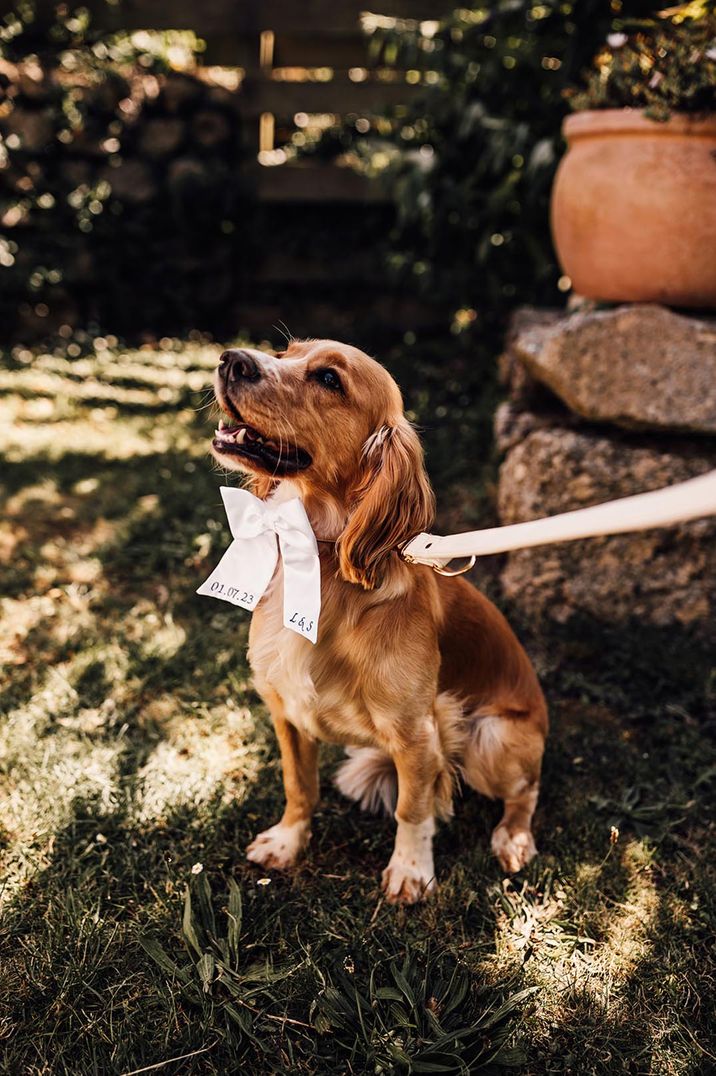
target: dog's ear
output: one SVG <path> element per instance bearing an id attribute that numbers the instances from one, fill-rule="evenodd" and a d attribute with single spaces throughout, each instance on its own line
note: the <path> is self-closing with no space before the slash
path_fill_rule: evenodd
<path id="1" fill-rule="evenodd" d="M 402 544 L 431 525 L 434 514 L 434 496 L 425 471 L 422 449 L 417 435 L 407 420 L 401 419 L 397 424 L 383 426 L 369 439 L 364 448 L 365 469 L 353 497 L 354 506 L 344 530 L 337 541 L 341 576 L 347 581 L 372 589 L 379 583 L 389 554 Z"/>

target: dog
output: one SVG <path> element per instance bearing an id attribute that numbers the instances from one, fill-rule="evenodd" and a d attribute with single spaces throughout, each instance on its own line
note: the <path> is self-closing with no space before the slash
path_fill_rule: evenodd
<path id="1" fill-rule="evenodd" d="M 394 848 L 381 880 L 388 902 L 411 904 L 435 892 L 433 841 L 437 818 L 449 819 L 459 778 L 484 795 L 504 801 L 504 812 L 491 837 L 491 847 L 505 872 L 520 871 L 536 853 L 531 827 L 548 724 L 546 704 L 533 666 L 500 611 L 464 578 L 439 576 L 430 567 L 407 564 L 400 556 L 401 545 L 433 523 L 434 501 L 418 436 L 406 418 L 399 388 L 385 368 L 357 348 L 330 340 L 291 340 L 285 351 L 271 353 L 245 348 L 224 351 L 215 378 L 215 397 L 224 416 L 212 440 L 211 453 L 224 468 L 242 472 L 251 491 L 262 500 L 301 498 L 317 539 L 320 557 L 322 605 L 316 645 L 282 626 L 282 566 L 251 617 L 248 656 L 257 688 L 270 711 L 280 748 L 286 804 L 282 818 L 248 845 L 247 859 L 266 868 L 292 868 L 311 839 L 311 815 L 319 800 L 318 749 L 320 740 L 346 745 L 349 754 L 335 778 L 339 790 L 367 810 L 386 808 L 397 820 Z"/>

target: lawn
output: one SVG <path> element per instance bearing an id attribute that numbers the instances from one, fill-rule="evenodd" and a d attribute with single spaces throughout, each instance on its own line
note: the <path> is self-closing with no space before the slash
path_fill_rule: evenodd
<path id="1" fill-rule="evenodd" d="M 3 521 L 0 525 L 0 649 L 4 670 L 0 740 L 0 1068 L 6 1073 L 286 1073 L 463 1072 L 692 1074 L 716 1071 L 716 768 L 714 680 L 707 647 L 683 633 L 583 623 L 530 629 L 508 608 L 544 680 L 553 720 L 536 828 L 540 855 L 523 875 L 505 879 L 487 850 L 498 807 L 467 792 L 437 842 L 438 896 L 423 908 L 397 909 L 382 902 L 377 879 L 391 852 L 391 824 L 359 814 L 329 783 L 338 752 L 324 751 L 324 790 L 309 856 L 293 875 L 264 875 L 244 861 L 243 849 L 257 830 L 276 820 L 280 807 L 280 773 L 269 721 L 251 686 L 245 658 L 247 614 L 193 594 L 228 541 L 218 490 L 222 479 L 205 452 L 212 418 L 204 403 L 218 349 L 198 343 L 122 352 L 101 342 L 85 357 L 15 351 L 0 369 Z M 445 530 L 489 520 L 491 462 L 475 422 L 492 404 L 463 356 L 437 364 L 409 346 L 392 358 L 399 378 L 414 385 L 407 402 L 424 427 Z M 475 580 L 500 601 L 495 563 L 481 564 Z"/>

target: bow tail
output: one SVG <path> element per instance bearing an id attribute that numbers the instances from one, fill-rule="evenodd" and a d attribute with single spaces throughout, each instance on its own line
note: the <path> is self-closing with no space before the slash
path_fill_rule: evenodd
<path id="1" fill-rule="evenodd" d="M 284 570 L 284 626 L 316 644 L 321 603 L 321 579 L 320 560 L 316 551 L 309 548 L 300 548 L 285 541 L 280 534 L 279 539 Z"/>
<path id="2" fill-rule="evenodd" d="M 210 576 L 197 590 L 198 594 L 217 598 L 248 610 L 253 611 L 270 583 L 276 567 L 278 556 L 276 537 L 272 532 L 247 539 L 235 538 Z"/>

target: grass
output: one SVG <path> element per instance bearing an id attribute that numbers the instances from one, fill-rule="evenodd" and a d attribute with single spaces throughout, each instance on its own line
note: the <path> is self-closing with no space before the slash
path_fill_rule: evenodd
<path id="1" fill-rule="evenodd" d="M 199 1073 L 286 1073 L 464 1072 L 692 1074 L 716 1070 L 716 862 L 714 684 L 709 651 L 684 634 L 583 623 L 522 632 L 547 688 L 553 719 L 537 826 L 541 855 L 521 876 L 505 880 L 487 850 L 498 807 L 467 793 L 436 844 L 440 894 L 426 906 L 404 911 L 383 904 L 377 881 L 390 852 L 391 825 L 362 816 L 340 799 L 328 781 L 337 752 L 324 753 L 324 794 L 308 859 L 291 877 L 264 876 L 243 860 L 243 847 L 280 811 L 280 774 L 269 722 L 251 686 L 245 659 L 246 616 L 193 594 L 227 541 L 216 475 L 206 455 L 207 411 L 201 410 L 215 349 L 168 344 L 165 350 L 101 351 L 73 363 L 60 354 L 8 356 L 0 376 L 3 520 L 0 526 L 0 648 L 6 675 L 0 687 L 0 861 L 3 909 L 0 925 L 0 1068 L 7 1073 Z M 393 365 L 413 385 L 407 402 L 424 426 L 446 530 L 485 518 L 485 497 L 471 472 L 476 451 L 475 419 L 487 406 L 462 359 L 434 363 L 410 348 Z M 494 566 L 482 565 L 477 581 L 499 597 Z"/>

